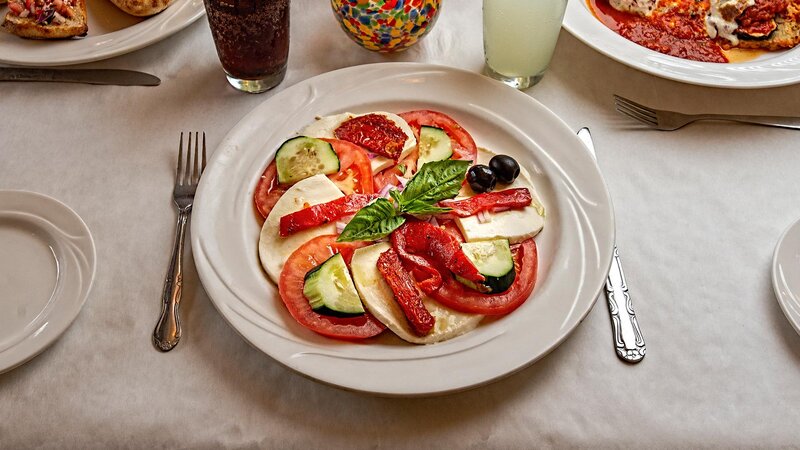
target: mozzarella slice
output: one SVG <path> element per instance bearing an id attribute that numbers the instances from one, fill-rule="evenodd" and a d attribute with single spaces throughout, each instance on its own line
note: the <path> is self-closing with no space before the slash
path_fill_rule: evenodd
<path id="1" fill-rule="evenodd" d="M 412 343 L 421 344 L 431 344 L 455 337 L 474 329 L 482 319 L 483 315 L 469 314 L 455 311 L 427 297 L 423 297 L 423 303 L 426 308 L 435 318 L 435 325 L 429 334 L 423 337 L 417 336 L 412 330 L 404 314 L 395 299 L 392 291 L 377 268 L 377 261 L 380 255 L 390 248 L 390 244 L 384 242 L 361 248 L 354 252 L 351 265 L 351 270 L 354 282 L 364 304 L 373 315 L 402 339 Z"/>
<path id="2" fill-rule="evenodd" d="M 347 112 L 342 114 L 320 117 L 314 122 L 303 129 L 300 134 L 306 136 L 320 138 L 335 138 L 334 131 L 344 122 L 355 117 L 358 117 L 366 114 L 357 114 Z M 399 127 L 407 136 L 402 152 L 398 159 L 405 157 L 416 147 L 417 142 L 412 130 L 406 121 L 399 116 L 392 113 L 379 111 L 367 114 L 377 114 L 385 117 Z M 394 165 L 395 161 L 389 158 L 375 154 L 371 154 L 375 157 L 371 159 L 371 167 L 374 174 L 378 172 Z"/>
<path id="3" fill-rule="evenodd" d="M 336 227 L 334 223 L 326 224 L 298 232 L 286 237 L 281 237 L 279 233 L 280 218 L 309 206 L 328 202 L 344 196 L 342 192 L 325 175 L 319 174 L 300 181 L 295 184 L 286 191 L 276 203 L 262 226 L 259 242 L 259 255 L 262 266 L 272 280 L 278 285 L 281 272 L 286 261 L 291 254 L 303 244 L 317 236 L 329 234 L 336 234 Z"/>
<path id="4" fill-rule="evenodd" d="M 346 112 L 344 113 L 330 116 L 318 117 L 316 121 L 310 124 L 300 131 L 300 135 L 318 138 L 335 138 L 334 131 L 344 122 L 357 116 L 356 114 Z"/>
<path id="5" fill-rule="evenodd" d="M 488 220 L 481 224 L 477 215 L 461 218 L 456 218 L 455 221 L 467 242 L 491 240 L 505 238 L 511 243 L 518 243 L 535 236 L 544 228 L 544 208 L 534 188 L 527 170 L 521 168 L 519 177 L 511 185 L 503 185 L 495 189 L 500 190 L 525 187 L 529 189 L 532 197 L 532 204 L 524 208 L 505 211 L 497 213 L 487 213 Z M 480 147 L 478 154 L 478 163 L 488 165 L 489 160 L 496 154 Z M 475 195 L 466 183 L 457 198 L 465 198 Z"/>

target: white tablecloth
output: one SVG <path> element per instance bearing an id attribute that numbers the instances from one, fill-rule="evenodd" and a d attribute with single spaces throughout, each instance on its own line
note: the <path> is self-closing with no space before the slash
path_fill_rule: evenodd
<path id="1" fill-rule="evenodd" d="M 183 310 L 185 336 L 177 349 L 165 355 L 154 350 L 149 338 L 156 318 L 175 223 L 170 194 L 178 132 L 205 129 L 212 149 L 242 116 L 276 92 L 311 76 L 346 66 L 381 61 L 423 61 L 482 71 L 480 1 L 446 1 L 435 29 L 417 47 L 392 57 L 361 50 L 340 31 L 325 0 L 294 0 L 292 8 L 291 50 L 288 77 L 275 91 L 256 96 L 234 92 L 223 77 L 205 18 L 148 49 L 85 67 L 128 68 L 154 73 L 164 81 L 157 88 L 15 83 L 0 85 L 0 189 L 26 189 L 57 197 L 82 215 L 96 239 L 98 264 L 94 287 L 78 319 L 55 345 L 30 362 L 0 377 L 0 447 L 99 448 L 117 447 L 436 448 L 779 446 L 800 446 L 800 338 L 785 319 L 774 298 L 769 276 L 772 252 L 781 231 L 800 216 L 798 178 L 800 171 L 800 135 L 797 131 L 721 123 L 696 124 L 672 133 L 641 129 L 613 111 L 613 92 L 656 106 L 684 110 L 800 115 L 800 87 L 739 91 L 689 86 L 640 73 L 601 55 L 563 31 L 549 72 L 540 84 L 527 91 L 574 127 L 591 126 L 616 211 L 618 243 L 648 349 L 646 360 L 635 367 L 621 363 L 613 352 L 608 312 L 602 299 L 569 339 L 540 362 L 508 378 L 468 392 L 430 399 L 387 399 L 346 392 L 298 376 L 248 345 L 217 313 L 200 284 L 192 263 L 187 264 Z"/>

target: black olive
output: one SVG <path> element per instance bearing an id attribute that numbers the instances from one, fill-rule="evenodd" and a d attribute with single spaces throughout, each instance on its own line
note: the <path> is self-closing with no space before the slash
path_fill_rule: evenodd
<path id="1" fill-rule="evenodd" d="M 506 184 L 511 183 L 517 178 L 520 172 L 519 164 L 511 157 L 507 155 L 497 155 L 492 158 L 489 163 L 489 166 L 492 170 L 499 181 Z"/>
<path id="2" fill-rule="evenodd" d="M 495 187 L 496 181 L 495 173 L 486 165 L 475 165 L 468 170 L 466 177 L 466 179 L 473 191 L 479 193 L 491 191 Z"/>

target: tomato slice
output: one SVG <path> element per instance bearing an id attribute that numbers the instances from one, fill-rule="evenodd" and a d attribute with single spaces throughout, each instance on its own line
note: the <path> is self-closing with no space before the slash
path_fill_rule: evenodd
<path id="1" fill-rule="evenodd" d="M 335 139 L 322 139 L 331 144 L 340 160 L 340 171 L 336 174 L 330 175 L 329 178 L 347 195 L 355 193 L 369 194 L 374 193 L 374 187 L 370 160 L 366 151 L 358 145 L 346 141 Z"/>
<path id="2" fill-rule="evenodd" d="M 452 159 L 469 160 L 477 163 L 477 147 L 471 135 L 455 120 L 449 116 L 443 113 L 430 110 L 416 110 L 399 114 L 399 116 L 405 120 L 414 131 L 415 135 L 419 136 L 420 129 L 422 125 L 436 127 L 444 130 L 451 139 L 453 150 L 453 154 Z"/>
<path id="3" fill-rule="evenodd" d="M 265 220 L 278 200 L 288 188 L 288 186 L 280 185 L 277 180 L 277 169 L 274 159 L 267 167 L 262 175 L 260 180 L 256 187 L 254 195 L 254 202 L 258 212 Z"/>
<path id="4" fill-rule="evenodd" d="M 510 313 L 524 303 L 532 292 L 537 279 L 538 261 L 537 248 L 534 239 L 527 239 L 520 244 L 512 247 L 512 253 L 517 274 L 515 279 L 508 291 L 498 294 L 483 294 L 468 288 L 458 281 L 448 273 L 443 275 L 443 284 L 438 290 L 430 294 L 432 298 L 449 307 L 462 312 L 489 315 L 501 315 Z"/>
<path id="5" fill-rule="evenodd" d="M 409 179 L 416 171 L 416 165 L 418 158 L 418 152 L 416 148 L 398 161 L 397 165 L 385 169 L 374 175 L 374 188 L 376 192 L 380 192 L 386 185 L 399 186 L 400 182 L 397 176 L 402 176 Z"/>
<path id="6" fill-rule="evenodd" d="M 370 194 L 374 193 L 374 186 L 370 162 L 367 152 L 362 148 L 349 142 L 335 139 L 323 139 L 332 145 L 340 161 L 340 172 L 327 176 L 347 195 L 355 193 Z M 259 213 L 263 219 L 267 217 L 277 201 L 289 187 L 289 185 L 280 185 L 277 180 L 277 169 L 274 159 L 262 175 L 254 194 L 254 202 Z"/>
<path id="7" fill-rule="evenodd" d="M 368 312 L 355 317 L 342 318 L 318 314 L 312 310 L 308 300 L 303 293 L 305 275 L 312 269 L 325 261 L 336 253 L 341 253 L 347 264 L 351 261 L 353 253 L 356 249 L 367 245 L 359 242 L 336 242 L 337 235 L 323 235 L 308 241 L 291 254 L 286 262 L 279 279 L 279 288 L 280 296 L 293 318 L 310 330 L 329 337 L 344 339 L 362 339 L 374 336 L 382 332 L 386 328 Z"/>
<path id="8" fill-rule="evenodd" d="M 433 126 L 443 129 L 451 139 L 453 147 L 453 159 L 477 161 L 477 147 L 471 135 L 452 118 L 446 114 L 429 110 L 417 110 L 399 114 L 411 127 L 418 140 L 422 125 Z M 416 165 L 419 153 L 415 150 L 404 158 L 398 161 L 397 166 L 393 166 L 374 175 L 375 190 L 379 191 L 387 185 L 399 186 L 399 181 L 396 177 L 402 173 L 397 169 L 398 165 L 404 168 L 402 175 L 408 178 L 416 172 Z"/>

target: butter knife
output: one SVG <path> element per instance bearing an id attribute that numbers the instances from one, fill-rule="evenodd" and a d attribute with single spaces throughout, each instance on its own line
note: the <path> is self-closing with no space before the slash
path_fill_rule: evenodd
<path id="1" fill-rule="evenodd" d="M 643 359 L 646 353 L 646 347 L 633 307 L 617 249 L 615 244 L 610 270 L 606 282 L 605 291 L 612 324 L 615 349 L 618 357 L 627 363 L 638 363 Z M 597 157 L 590 131 L 585 126 L 576 133 L 596 161 Z"/>
<path id="2" fill-rule="evenodd" d="M 47 69 L 13 68 L 5 67 L 0 69 L 0 81 L 25 81 L 81 83 L 101 85 L 144 86 L 157 86 L 162 81 L 156 76 L 141 72 L 127 70 L 109 69 Z"/>

